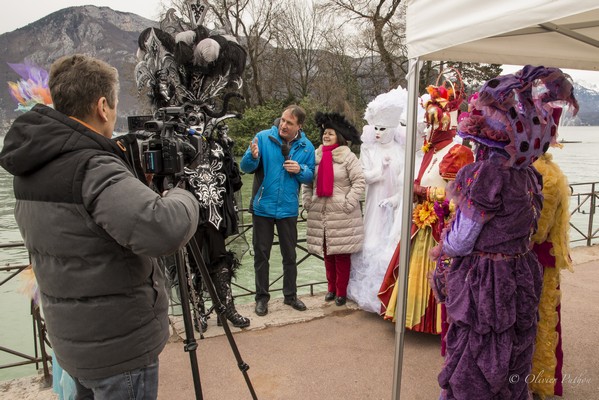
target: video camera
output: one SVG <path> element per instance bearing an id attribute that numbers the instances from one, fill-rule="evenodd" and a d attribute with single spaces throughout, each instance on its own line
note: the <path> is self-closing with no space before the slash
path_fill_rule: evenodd
<path id="1" fill-rule="evenodd" d="M 146 140 L 142 143 L 142 161 L 145 172 L 160 177 L 174 177 L 178 178 L 184 175 L 184 167 L 194 168 L 193 161 L 197 159 L 201 148 L 200 141 L 203 133 L 188 126 L 197 122 L 195 115 L 186 112 L 184 107 L 165 107 L 157 110 L 154 116 L 128 116 L 128 128 L 130 133 L 136 132 L 138 137 Z"/>

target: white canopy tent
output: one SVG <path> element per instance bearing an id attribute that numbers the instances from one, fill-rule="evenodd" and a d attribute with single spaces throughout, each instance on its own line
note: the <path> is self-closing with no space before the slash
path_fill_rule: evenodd
<path id="1" fill-rule="evenodd" d="M 505 0 L 494 2 L 475 0 L 456 0 L 441 2 L 434 0 L 407 0 L 406 15 L 406 42 L 410 64 L 408 76 L 408 108 L 405 177 L 404 182 L 411 182 L 414 178 L 414 167 L 418 97 L 420 93 L 418 85 L 419 80 L 420 60 L 439 60 L 523 65 L 528 64 L 599 71 L 599 0 Z M 402 240 L 400 246 L 400 264 L 398 280 L 398 289 L 393 399 L 400 399 L 401 374 L 403 355 L 405 308 L 410 240 Z M 402 218 L 403 222 L 401 238 L 410 238 L 412 185 L 404 185 Z"/>
<path id="2" fill-rule="evenodd" d="M 457 61 L 523 65 L 528 64 L 580 69 L 599 70 L 599 2 L 594 0 L 505 0 L 494 2 L 459 0 L 443 2 L 427 0 L 408 0 L 406 22 L 406 39 L 409 58 L 419 58 L 423 60 L 453 60 Z"/>

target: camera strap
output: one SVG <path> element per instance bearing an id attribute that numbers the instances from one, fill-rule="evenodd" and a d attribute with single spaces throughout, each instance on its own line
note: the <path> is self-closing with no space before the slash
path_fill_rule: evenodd
<path id="1" fill-rule="evenodd" d="M 130 133 L 116 137 L 113 139 L 122 152 L 121 151 L 122 158 L 127 164 L 136 177 L 146 185 L 148 185 L 143 168 L 142 167 L 139 148 L 136 135 L 131 133 Z"/>

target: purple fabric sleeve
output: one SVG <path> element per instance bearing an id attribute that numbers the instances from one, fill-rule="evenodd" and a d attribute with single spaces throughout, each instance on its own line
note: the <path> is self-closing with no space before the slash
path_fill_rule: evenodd
<path id="1" fill-rule="evenodd" d="M 503 207 L 502 192 L 505 179 L 509 179 L 509 171 L 501 165 L 506 158 L 496 155 L 487 160 L 479 161 L 465 166 L 459 171 L 455 181 L 450 183 L 446 189 L 447 197 L 453 200 L 456 205 L 461 212 L 470 219 L 478 223 L 484 223 L 491 219 Z"/>
<path id="2" fill-rule="evenodd" d="M 473 220 L 464 215 L 458 210 L 452 225 L 443 242 L 443 253 L 445 256 L 452 257 L 463 256 L 471 253 L 478 237 L 485 223 L 480 223 Z"/>

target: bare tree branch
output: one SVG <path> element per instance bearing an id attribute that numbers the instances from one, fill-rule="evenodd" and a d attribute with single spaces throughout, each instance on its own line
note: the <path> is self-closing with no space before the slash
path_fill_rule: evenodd
<path id="1" fill-rule="evenodd" d="M 264 104 L 265 100 L 264 89 L 265 80 L 263 78 L 265 67 L 265 61 L 271 48 L 269 44 L 273 39 L 272 23 L 281 12 L 281 5 L 275 0 L 245 0 L 241 1 L 225 0 L 220 0 L 212 5 L 211 9 L 221 25 L 230 26 L 233 34 L 239 42 L 245 46 L 248 54 L 248 66 L 244 80 L 249 83 L 251 89 L 244 85 L 244 95 L 248 104 Z M 254 95 L 256 99 L 255 103 L 251 100 Z"/>
<path id="2" fill-rule="evenodd" d="M 318 64 L 320 55 L 325 39 L 331 28 L 331 16 L 325 13 L 320 13 L 314 8 L 302 1 L 294 0 L 287 3 L 287 12 L 283 14 L 276 20 L 274 28 L 276 33 L 277 54 L 283 62 L 279 65 L 288 72 L 288 78 L 291 83 L 289 95 L 303 98 L 309 95 L 314 81 L 319 73 Z"/>
<path id="3" fill-rule="evenodd" d="M 372 35 L 374 44 L 383 64 L 390 87 L 396 87 L 401 81 L 396 69 L 402 50 L 401 46 L 390 43 L 386 40 L 393 36 L 388 33 L 394 26 L 391 21 L 398 18 L 398 10 L 402 0 L 380 0 L 376 1 L 368 0 L 321 0 L 319 7 L 324 11 L 337 12 L 354 19 L 357 23 L 363 27 L 363 31 Z M 367 27 L 371 29 L 364 29 Z"/>

